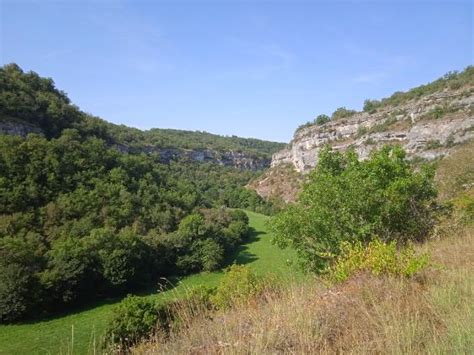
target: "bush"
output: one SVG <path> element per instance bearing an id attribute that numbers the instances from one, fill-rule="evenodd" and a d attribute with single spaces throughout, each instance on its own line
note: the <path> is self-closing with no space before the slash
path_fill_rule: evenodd
<path id="1" fill-rule="evenodd" d="M 439 140 L 429 140 L 426 142 L 425 149 L 426 150 L 428 150 L 437 149 L 443 146 Z"/>
<path id="2" fill-rule="evenodd" d="M 44 261 L 40 254 L 42 247 L 37 234 L 30 233 L 24 238 L 15 238 L 7 236 L 0 239 L 0 323 L 14 321 L 22 318 L 34 312 L 37 317 L 41 310 L 38 306 L 44 291 L 39 282 L 39 272 Z"/>
<path id="3" fill-rule="evenodd" d="M 337 119 L 346 118 L 351 116 L 355 114 L 357 112 L 354 110 L 346 109 L 345 107 L 341 107 L 337 109 L 334 111 L 331 118 L 334 120 Z"/>
<path id="4" fill-rule="evenodd" d="M 341 242 L 341 253 L 337 258 L 334 265 L 329 270 L 329 279 L 336 281 L 344 281 L 354 274 L 360 271 L 364 271 L 369 272 L 377 276 L 382 274 L 387 275 L 406 277 L 411 277 L 427 266 L 429 262 L 429 258 L 428 254 L 417 255 L 411 245 L 399 250 L 397 248 L 396 242 L 385 243 L 377 239 L 369 243 L 366 248 L 360 241 L 353 244 L 346 242 Z"/>
<path id="5" fill-rule="evenodd" d="M 221 266 L 224 261 L 224 251 L 223 247 L 213 240 L 207 239 L 198 243 L 198 247 L 199 251 L 198 252 L 200 257 L 201 269 L 204 271 L 215 271 Z"/>
<path id="6" fill-rule="evenodd" d="M 321 114 L 316 117 L 315 122 L 318 125 L 322 125 L 330 121 L 330 117 L 324 114 Z"/>
<path id="7" fill-rule="evenodd" d="M 247 302 L 261 290 L 261 283 L 256 275 L 248 267 L 241 265 L 232 265 L 226 272 L 217 289 L 214 295 L 211 296 L 211 300 L 215 307 L 219 309 L 226 309 L 235 306 L 241 305 Z"/>
<path id="8" fill-rule="evenodd" d="M 381 103 L 379 102 L 381 101 L 368 99 L 364 101 L 363 111 L 366 112 L 371 113 L 375 113 L 377 109 L 380 105 Z"/>
<path id="9" fill-rule="evenodd" d="M 359 138 L 368 133 L 369 133 L 369 129 L 367 127 L 363 126 L 359 126 L 356 134 L 356 137 Z"/>
<path id="10" fill-rule="evenodd" d="M 121 349 L 125 349 L 141 340 L 150 336 L 158 329 L 165 331 L 169 329 L 172 319 L 172 315 L 167 304 L 157 305 L 154 301 L 135 296 L 128 296 L 113 309 L 113 314 L 106 328 L 105 343 L 104 345 L 109 346 L 113 344 Z"/>
<path id="11" fill-rule="evenodd" d="M 447 113 L 447 109 L 445 107 L 439 106 L 437 106 L 435 107 L 425 114 L 424 114 L 422 118 L 427 119 L 438 119 L 442 117 Z"/>
<path id="12" fill-rule="evenodd" d="M 369 243 L 375 234 L 385 242 L 395 241 L 403 243 L 412 240 L 422 240 L 432 229 L 435 219 L 435 202 L 436 192 L 433 182 L 433 168 L 425 166 L 419 171 L 415 171 L 406 158 L 405 152 L 400 147 L 386 147 L 373 152 L 368 160 L 359 161 L 356 153 L 350 151 L 344 154 L 325 148 L 320 152 L 318 164 L 303 189 L 296 204 L 292 205 L 272 219 L 271 227 L 275 235 L 275 242 L 282 247 L 291 246 L 295 248 L 306 268 L 318 272 L 322 271 L 340 252 L 340 245 L 343 241 Z"/>
<path id="13" fill-rule="evenodd" d="M 195 308 L 214 309 L 215 307 L 211 299 L 216 295 L 217 287 L 210 286 L 204 285 L 199 285 L 190 289 L 188 294 L 185 299 L 187 303 L 194 306 Z"/>

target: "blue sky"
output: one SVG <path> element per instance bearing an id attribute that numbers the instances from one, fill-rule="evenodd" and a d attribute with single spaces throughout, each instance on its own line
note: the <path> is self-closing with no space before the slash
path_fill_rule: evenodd
<path id="1" fill-rule="evenodd" d="M 285 141 L 290 140 L 296 127 L 322 113 L 329 114 L 339 106 L 360 109 L 365 98 L 380 98 L 433 80 L 451 70 L 460 70 L 473 63 L 473 4 L 469 1 L 365 1 L 328 2 L 306 1 L 97 1 L 18 1 L 0 0 L 0 60 L 2 64 L 16 62 L 25 70 L 32 70 L 54 79 L 56 83 L 81 109 L 110 121 L 144 129 L 155 127 L 200 130 L 221 134 Z"/>

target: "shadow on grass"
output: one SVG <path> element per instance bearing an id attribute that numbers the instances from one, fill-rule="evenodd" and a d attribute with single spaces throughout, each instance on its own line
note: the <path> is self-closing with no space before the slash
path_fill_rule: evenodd
<path id="1" fill-rule="evenodd" d="M 248 236 L 244 243 L 239 245 L 236 249 L 226 260 L 226 266 L 233 264 L 233 263 L 243 265 L 251 263 L 255 261 L 259 258 L 256 254 L 249 252 L 249 248 L 248 245 L 260 240 L 262 235 L 267 234 L 264 232 L 255 230 L 254 228 L 250 228 L 250 231 Z"/>
<path id="2" fill-rule="evenodd" d="M 119 295 L 115 297 L 111 297 L 99 300 L 91 300 L 91 301 L 81 305 L 71 305 L 69 309 L 63 309 L 55 311 L 45 314 L 39 314 L 35 317 L 28 319 L 5 323 L 0 325 L 12 326 L 31 325 L 40 323 L 44 322 L 48 322 L 67 317 L 78 315 L 83 313 L 89 311 L 109 305 L 115 304 L 124 298 L 125 295 Z"/>
<path id="3" fill-rule="evenodd" d="M 38 314 L 38 316 L 31 319 L 5 324 L 10 325 L 24 325 L 50 321 L 68 316 L 72 316 L 101 307 L 118 303 L 128 294 L 144 297 L 160 293 L 171 290 L 179 286 L 180 281 L 185 278 L 195 274 L 190 275 L 168 276 L 146 287 L 123 293 L 113 297 L 109 297 L 99 300 L 92 300 L 82 305 L 70 305 L 68 309 L 58 310 L 50 314 Z M 221 272 L 224 268 L 233 264 L 238 264 L 243 265 L 251 263 L 259 259 L 257 255 L 248 251 L 248 245 L 260 240 L 262 235 L 266 232 L 258 231 L 251 227 L 248 236 L 245 241 L 236 248 L 231 254 L 226 257 L 225 263 L 222 269 L 215 272 Z"/>

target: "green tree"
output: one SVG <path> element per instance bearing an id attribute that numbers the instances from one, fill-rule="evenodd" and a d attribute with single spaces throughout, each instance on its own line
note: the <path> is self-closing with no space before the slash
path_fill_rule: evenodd
<path id="1" fill-rule="evenodd" d="M 434 207 L 436 192 L 433 182 L 433 169 L 426 168 L 418 172 L 414 170 L 406 159 L 405 153 L 400 147 L 387 147 L 378 151 L 374 151 L 369 160 L 359 161 L 357 155 L 351 151 L 344 154 L 326 148 L 320 152 L 318 164 L 312 173 L 299 198 L 298 203 L 291 205 L 273 219 L 272 224 L 276 243 L 283 247 L 290 245 L 296 249 L 302 261 L 309 270 L 320 271 L 340 252 L 341 241 L 368 243 L 376 235 L 384 241 L 394 240 L 403 243 L 409 240 L 421 240 L 428 234 L 434 224 Z"/>
<path id="2" fill-rule="evenodd" d="M 8 236 L 0 238 L 0 322 L 7 322 L 17 320 L 26 316 L 36 310 L 38 315 L 41 310 L 37 308 L 40 302 L 43 292 L 39 280 L 39 273 L 44 262 L 42 255 L 44 247 L 39 236 L 33 233 L 30 233 L 22 238 L 16 238 Z"/>
<path id="3" fill-rule="evenodd" d="M 374 113 L 381 104 L 380 102 L 381 101 L 368 99 L 364 101 L 363 111 L 370 113 Z"/>
<path id="4" fill-rule="evenodd" d="M 344 107 L 338 107 L 333 113 L 331 118 L 334 120 L 345 118 L 349 117 L 355 114 L 356 112 L 355 110 L 351 110 Z"/>
<path id="5" fill-rule="evenodd" d="M 324 114 L 321 114 L 316 117 L 315 122 L 318 125 L 322 125 L 330 121 L 330 117 L 329 116 Z"/>

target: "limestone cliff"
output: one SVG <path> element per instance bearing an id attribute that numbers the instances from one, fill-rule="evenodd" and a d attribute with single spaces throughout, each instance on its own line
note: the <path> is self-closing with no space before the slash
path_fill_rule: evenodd
<path id="1" fill-rule="evenodd" d="M 132 152 L 144 152 L 149 154 L 154 153 L 158 154 L 160 160 L 165 163 L 175 160 L 187 161 L 203 163 L 212 163 L 224 166 L 234 167 L 239 169 L 248 170 L 262 170 L 270 167 L 271 159 L 261 156 L 256 156 L 242 152 L 230 150 L 226 151 L 221 151 L 209 149 L 194 149 L 168 148 L 152 145 L 144 145 L 138 148 L 136 147 L 132 148 L 124 144 L 111 142 L 111 146 L 116 149 L 124 153 Z M 33 133 L 43 135 L 43 131 L 38 127 L 17 119 L 0 118 L 0 134 L 6 134 L 24 136 Z"/>
<path id="2" fill-rule="evenodd" d="M 271 166 L 275 167 L 281 164 L 292 164 L 298 172 L 306 173 L 317 164 L 319 151 L 328 143 L 336 150 L 343 151 L 349 148 L 354 148 L 361 158 L 367 158 L 371 150 L 386 144 L 395 143 L 403 146 L 410 157 L 418 157 L 426 159 L 432 159 L 449 154 L 450 148 L 474 138 L 474 85 L 456 90 L 446 90 L 414 99 L 400 105 L 383 107 L 372 113 L 363 112 L 355 113 L 350 117 L 342 119 L 332 120 L 322 125 L 313 125 L 301 129 L 296 132 L 293 139 L 285 149 L 273 154 Z"/>
<path id="3" fill-rule="evenodd" d="M 137 149 L 149 154 L 154 153 L 158 154 L 160 160 L 164 163 L 168 163 L 174 160 L 181 160 L 202 163 L 212 163 L 224 166 L 228 166 L 246 170 L 262 170 L 270 167 L 271 159 L 263 157 L 252 156 L 243 152 L 233 151 L 220 151 L 208 149 L 192 149 L 170 148 L 164 148 L 157 146 L 149 145 Z M 121 144 L 117 144 L 113 147 L 123 152 L 129 152 L 130 149 L 126 146 Z M 133 150 L 136 151 L 137 147 Z"/>

